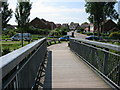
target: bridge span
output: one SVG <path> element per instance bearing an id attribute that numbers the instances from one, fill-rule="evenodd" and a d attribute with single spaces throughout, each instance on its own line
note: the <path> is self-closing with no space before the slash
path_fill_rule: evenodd
<path id="1" fill-rule="evenodd" d="M 5 90 L 9 89 L 16 90 L 22 89 L 26 88 L 30 90 L 42 88 L 40 89 L 46 89 L 46 88 L 50 89 L 59 88 L 70 88 L 75 89 L 75 88 L 79 89 L 80 88 L 99 88 L 120 90 L 120 54 L 116 54 L 120 52 L 120 46 L 104 43 L 93 41 L 91 41 L 83 39 L 71 38 L 69 42 L 67 44 L 66 42 L 53 45 L 49 46 L 46 38 L 41 39 L 27 45 L 8 54 L 1 57 L 0 58 L 0 89 Z M 54 41 L 56 44 L 55 40 Z"/>

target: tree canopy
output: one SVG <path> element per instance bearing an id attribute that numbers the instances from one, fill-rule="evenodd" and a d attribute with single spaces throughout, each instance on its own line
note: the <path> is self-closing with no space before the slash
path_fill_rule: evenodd
<path id="1" fill-rule="evenodd" d="M 102 21 L 107 19 L 108 18 L 117 20 L 115 19 L 118 19 L 118 14 L 114 8 L 114 7 L 116 3 L 117 2 L 87 2 L 85 6 L 86 8 L 86 12 L 90 14 L 89 18 L 88 18 L 90 22 L 93 22 L 93 17 L 94 15 L 94 19 L 97 23 L 97 21 Z"/>
<path id="2" fill-rule="evenodd" d="M 30 20 L 29 15 L 30 17 L 30 11 L 32 7 L 32 3 L 31 5 L 30 0 L 27 0 L 27 2 L 20 2 L 18 1 L 15 14 L 16 20 L 17 24 L 18 22 L 18 27 L 21 28 L 25 28 L 27 24 L 28 24 Z"/>
<path id="3" fill-rule="evenodd" d="M 2 4 L 1 10 L 2 12 L 2 28 L 4 28 L 8 25 L 7 24 L 12 17 L 12 11 L 13 13 L 12 9 L 10 9 L 8 8 L 9 4 L 6 2 L 1 2 Z"/>
<path id="4" fill-rule="evenodd" d="M 86 6 L 86 12 L 90 14 L 88 18 L 90 22 L 95 24 L 98 28 L 98 33 L 99 31 L 99 27 L 101 23 L 102 22 L 108 18 L 117 20 L 118 18 L 118 14 L 115 9 L 114 7 L 116 3 L 117 2 L 86 2 L 85 8 Z"/>

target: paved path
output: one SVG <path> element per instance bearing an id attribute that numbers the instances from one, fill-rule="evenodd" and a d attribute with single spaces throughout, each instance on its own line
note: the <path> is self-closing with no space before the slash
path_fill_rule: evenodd
<path id="1" fill-rule="evenodd" d="M 80 33 L 74 32 L 75 39 L 76 38 L 84 39 L 88 36 Z M 67 33 L 68 35 L 72 35 L 72 31 Z"/>
<path id="2" fill-rule="evenodd" d="M 82 60 L 78 57 L 67 47 L 67 43 L 61 43 L 63 44 L 58 44 L 50 46 L 49 48 L 52 52 L 52 82 L 51 80 L 52 84 L 52 88 L 109 88 L 109 86 L 97 75 L 85 64 L 84 64 Z M 48 81 L 50 81 L 49 79 Z"/>

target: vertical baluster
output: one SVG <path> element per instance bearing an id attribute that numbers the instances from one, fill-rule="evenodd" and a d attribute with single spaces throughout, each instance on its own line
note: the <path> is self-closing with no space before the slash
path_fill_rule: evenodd
<path id="1" fill-rule="evenodd" d="M 105 52 L 104 51 L 104 55 L 103 66 L 103 72 L 106 76 L 108 72 L 108 62 L 107 64 L 108 60 L 109 54 Z M 108 51 L 110 50 L 108 49 L 104 49 Z"/>
<path id="2" fill-rule="evenodd" d="M 120 64 L 119 62 L 118 71 L 118 84 L 120 87 Z"/>

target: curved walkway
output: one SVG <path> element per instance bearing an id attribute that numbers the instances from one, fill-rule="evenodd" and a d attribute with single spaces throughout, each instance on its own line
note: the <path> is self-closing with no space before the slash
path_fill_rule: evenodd
<path id="1" fill-rule="evenodd" d="M 47 48 L 52 51 L 52 82 L 51 80 L 52 84 L 52 88 L 110 88 L 103 80 L 90 69 L 87 65 L 83 63 L 83 61 L 72 52 L 67 45 L 67 43 L 63 43 L 59 44 L 53 45 Z"/>

